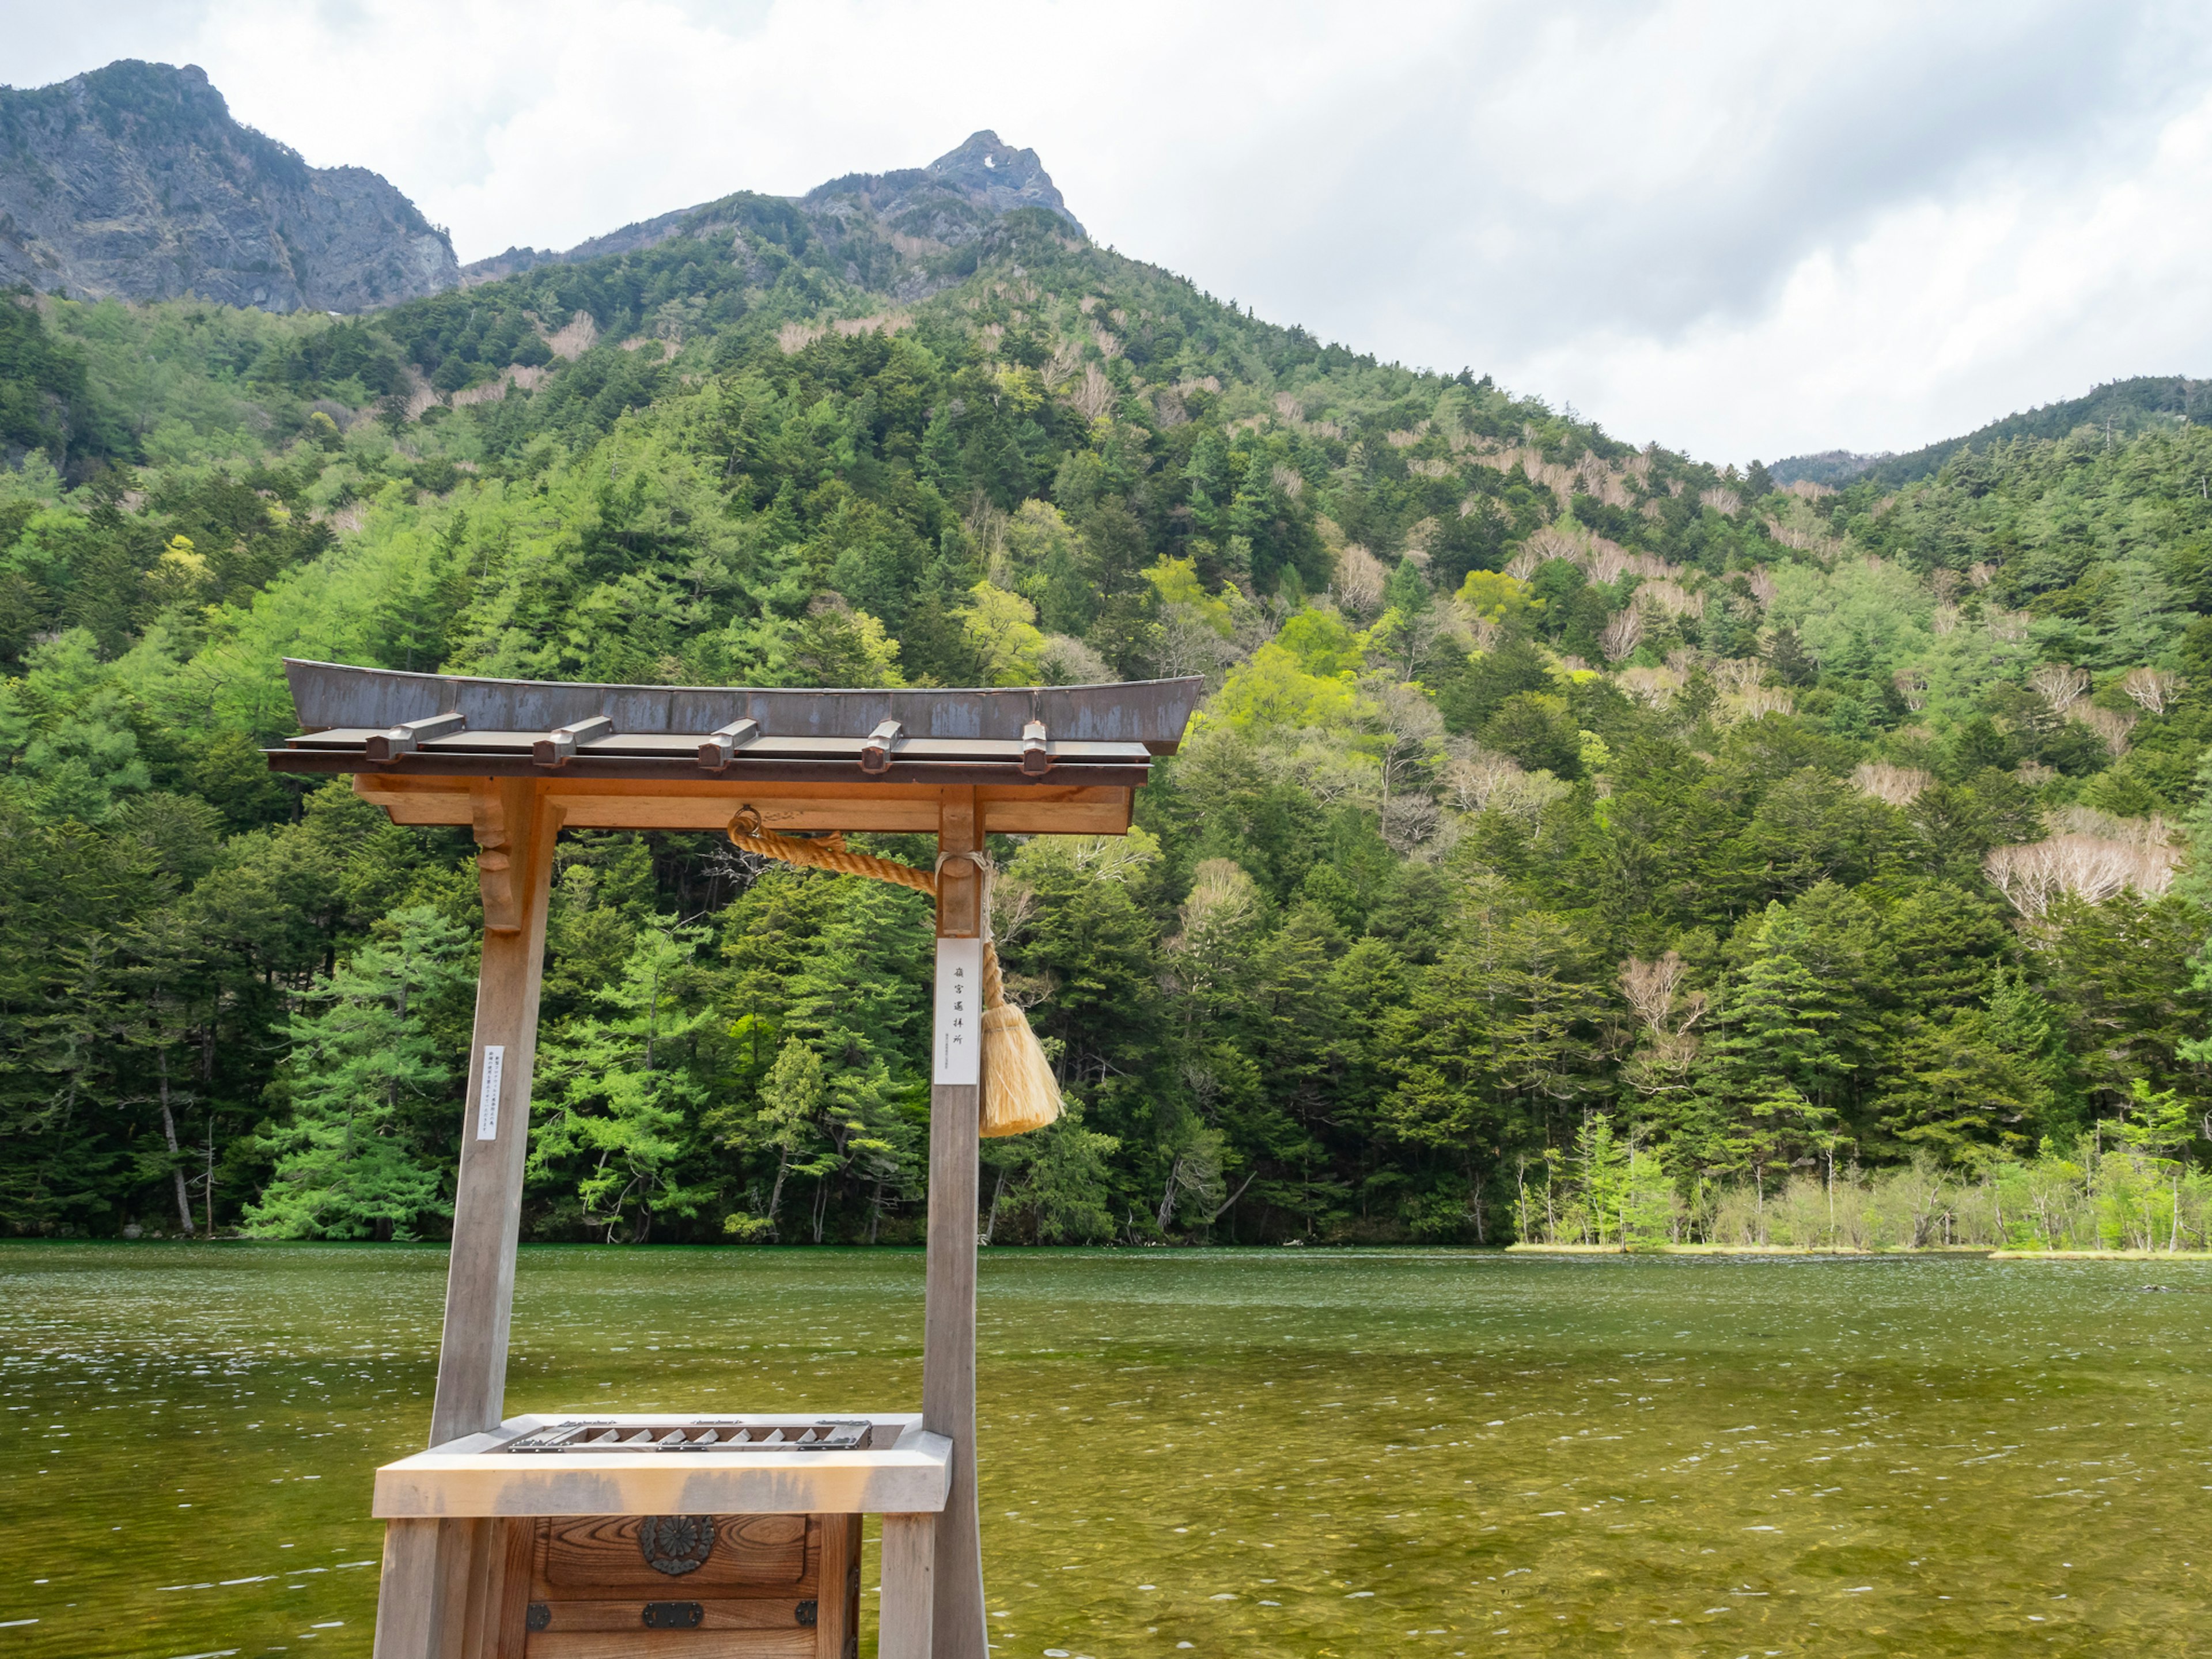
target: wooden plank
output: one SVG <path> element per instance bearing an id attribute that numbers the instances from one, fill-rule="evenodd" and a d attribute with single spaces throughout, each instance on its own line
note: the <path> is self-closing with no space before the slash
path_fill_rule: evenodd
<path id="1" fill-rule="evenodd" d="M 1131 823 L 1133 788 L 1094 786 L 1068 787 L 1064 795 L 1040 787 L 1016 789 L 990 785 L 979 788 L 985 834 L 1126 835 Z"/>
<path id="2" fill-rule="evenodd" d="M 861 1516 L 856 1515 L 818 1515 L 811 1518 L 821 1547 L 815 1577 L 817 1607 L 816 1659 L 846 1659 L 848 1642 L 858 1638 Z"/>
<path id="3" fill-rule="evenodd" d="M 809 1528 L 805 1515 L 726 1515 L 711 1517 L 715 1527 L 713 1546 L 702 1565 L 687 1574 L 668 1575 L 655 1570 L 646 1559 L 639 1540 L 646 1516 L 636 1515 L 556 1516 L 548 1523 L 539 1570 L 540 1589 L 563 1596 L 632 1595 L 646 1591 L 676 1593 L 676 1586 L 688 1587 L 690 1597 L 743 1586 L 776 1586 L 787 1590 L 804 1583 L 806 1574 Z"/>
<path id="4" fill-rule="evenodd" d="M 751 806 L 770 830 L 933 831 L 939 827 L 941 791 L 933 786 L 860 781 L 774 786 L 766 790 L 731 778 L 670 782 L 640 780 L 561 779 L 548 785 L 568 827 L 719 831 L 740 806 Z M 1126 787 L 1050 782 L 1038 785 L 987 785 L 976 788 L 987 834 L 1121 834 L 1128 828 L 1133 790 Z M 471 823 L 470 779 L 362 773 L 354 775 L 354 793 L 386 810 L 394 823 L 422 825 Z"/>
<path id="5" fill-rule="evenodd" d="M 739 775 L 751 775 L 763 762 L 811 759 L 845 762 L 867 771 L 867 758 L 896 752 L 905 760 L 1009 763 L 1024 776 L 1041 776 L 1054 765 L 1070 763 L 1145 765 L 1152 757 L 1142 743 L 1046 742 L 1041 723 L 1031 723 L 1020 740 L 902 736 L 894 721 L 883 722 L 876 735 L 821 738 L 761 736 L 754 720 L 737 722 L 737 729 L 754 734 L 740 744 L 733 734 L 726 760 L 720 733 L 621 732 L 604 717 L 544 732 L 460 730 L 450 714 L 411 734 L 404 726 L 385 732 L 339 728 L 288 738 L 285 750 L 328 757 L 349 755 L 380 765 L 409 754 L 451 759 L 477 756 L 507 759 L 526 752 L 538 765 L 571 758 L 639 758 L 686 763 L 714 772 L 733 765 Z M 443 723 L 446 734 L 429 729 Z"/>
<path id="6" fill-rule="evenodd" d="M 975 1469 L 975 1344 L 980 1085 L 935 1085 L 932 1091 L 923 1395 L 924 1426 L 952 1441 L 951 1486 L 934 1534 L 933 1651 L 940 1659 L 988 1659 Z M 966 860 L 947 860 L 940 868 L 937 930 L 939 938 L 978 938 L 983 930 L 985 896 L 980 873 Z M 940 855 L 981 849 L 981 807 L 972 789 L 945 791 L 939 830 Z"/>
<path id="7" fill-rule="evenodd" d="M 531 1599 L 533 1561 L 537 1552 L 538 1524 L 535 1519 L 506 1519 L 498 1523 L 504 1528 L 499 1602 L 500 1610 L 494 1641 L 489 1650 L 493 1659 L 526 1659 L 527 1606 Z"/>
<path id="8" fill-rule="evenodd" d="M 815 1659 L 815 1639 L 812 1631 L 647 1630 L 640 1623 L 623 1632 L 561 1632 L 551 1630 L 531 1633 L 526 1650 L 527 1659 Z"/>
<path id="9" fill-rule="evenodd" d="M 288 748 L 263 751 L 270 771 L 288 775 L 356 774 L 367 769 L 398 776 L 542 776 L 528 750 L 509 753 L 421 751 L 381 768 L 359 753 Z M 989 785 L 1026 781 L 1017 759 L 908 759 L 895 756 L 880 778 L 882 781 L 940 787 Z M 569 760 L 561 769 L 563 776 L 678 784 L 704 781 L 692 755 L 665 758 L 586 753 Z M 869 779 L 854 760 L 763 757 L 740 761 L 715 781 L 760 784 L 804 783 Z M 1078 761 L 1055 765 L 1050 776 L 1063 783 L 1136 787 L 1149 778 L 1148 762 Z"/>
<path id="10" fill-rule="evenodd" d="M 384 1466 L 376 1472 L 372 1512 L 379 1519 L 466 1516 L 512 1516 L 700 1514 L 799 1514 L 935 1510 L 950 1489 L 951 1441 L 921 1428 L 918 1413 L 910 1432 L 902 1431 L 894 1446 L 842 1451 L 769 1451 L 730 1457 L 672 1455 L 654 1450 L 571 1456 L 510 1455 L 495 1451 L 433 1449 Z"/>
<path id="11" fill-rule="evenodd" d="M 437 1634 L 443 1611 L 442 1580 L 439 1563 L 440 1530 L 444 1522 L 425 1518 L 387 1522 L 381 1567 L 373 1659 L 438 1659 Z"/>
<path id="12" fill-rule="evenodd" d="M 471 1049 L 439 1372 L 430 1435 L 432 1446 L 496 1427 L 501 1420 L 553 847 L 561 813 L 533 781 L 501 781 L 495 785 L 507 869 L 502 878 L 514 897 L 514 927 L 485 933 Z M 483 1097 L 487 1049 L 501 1049 L 495 1109 L 488 1115 Z"/>
<path id="13" fill-rule="evenodd" d="M 503 1563 L 503 1539 L 495 1540 L 494 1530 L 498 1523 L 487 1518 L 448 1519 L 441 1523 L 439 1553 L 444 1596 L 438 1638 L 439 1659 L 480 1659 L 489 1650 L 494 1577 Z"/>
<path id="14" fill-rule="evenodd" d="M 934 1638 L 934 1578 L 937 1563 L 937 1516 L 924 1514 L 887 1514 L 883 1520 L 881 1590 L 878 1620 L 878 1659 L 932 1659 Z"/>

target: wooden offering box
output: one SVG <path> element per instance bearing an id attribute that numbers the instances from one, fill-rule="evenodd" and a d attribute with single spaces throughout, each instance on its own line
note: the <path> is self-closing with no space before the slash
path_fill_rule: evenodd
<path id="1" fill-rule="evenodd" d="M 861 1514 L 933 1515 L 942 1509 L 951 1480 L 951 1443 L 923 1429 L 918 1413 L 840 1418 L 619 1416 L 521 1417 L 386 1466 L 377 1472 L 375 1515 L 386 1520 L 476 1519 L 486 1561 L 476 1649 L 502 1659 L 854 1659 L 858 1650 Z"/>

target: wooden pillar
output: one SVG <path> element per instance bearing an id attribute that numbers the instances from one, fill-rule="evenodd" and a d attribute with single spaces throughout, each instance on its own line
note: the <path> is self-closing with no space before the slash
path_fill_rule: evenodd
<path id="1" fill-rule="evenodd" d="M 477 780 L 471 800 L 486 926 L 465 1111 L 447 1301 L 429 1442 L 432 1446 L 497 1426 L 501 1418 L 553 846 L 561 815 L 534 779 Z M 374 1650 L 375 1659 L 474 1659 L 491 1652 L 508 1536 L 497 1524 L 468 1520 L 410 1520 L 388 1522 Z"/>
<path id="2" fill-rule="evenodd" d="M 963 858 L 940 861 L 937 922 L 940 978 L 932 1094 L 923 1397 L 924 1426 L 952 1442 L 952 1470 L 947 1501 L 933 1528 L 933 1659 L 988 1659 L 975 1468 L 975 1315 L 977 1194 L 979 1175 L 980 1069 L 965 1073 L 975 1081 L 935 1082 L 947 1074 L 945 963 L 976 955 L 973 944 L 963 953 L 954 942 L 980 940 L 985 930 L 983 883 L 977 867 Z M 981 851 L 980 813 L 973 788 L 945 790 L 940 811 L 940 854 Z M 887 1565 L 884 1585 L 885 1620 L 890 1620 L 892 1583 Z M 980 996 L 969 1002 L 971 1013 L 980 1013 Z M 890 1530 L 887 1522 L 885 1552 L 890 1560 Z"/>
<path id="3" fill-rule="evenodd" d="M 485 922 L 438 1378 L 429 1439 L 432 1445 L 496 1427 L 501 1417 L 553 848 L 560 809 L 549 804 L 536 780 L 501 778 L 475 784 L 472 805 Z"/>
<path id="4" fill-rule="evenodd" d="M 445 1620 L 443 1584 L 438 1562 L 441 1530 L 447 1523 L 434 1519 L 401 1519 L 387 1522 L 380 1575 L 379 1604 L 374 1642 L 374 1659 L 438 1659 Z"/>
<path id="5" fill-rule="evenodd" d="M 933 1592 L 939 1516 L 927 1513 L 888 1513 L 883 1516 L 881 1590 L 878 1620 L 878 1659 L 932 1659 L 934 1598 Z"/>

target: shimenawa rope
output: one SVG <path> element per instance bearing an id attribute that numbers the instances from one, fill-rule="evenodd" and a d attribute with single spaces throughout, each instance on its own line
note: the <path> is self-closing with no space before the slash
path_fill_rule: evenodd
<path id="1" fill-rule="evenodd" d="M 939 870 L 949 859 L 971 861 L 986 886 L 981 908 L 985 924 L 982 953 L 984 1006 L 981 1134 L 987 1137 L 1012 1135 L 1046 1126 L 1059 1117 L 1060 1106 L 1057 1080 L 1023 1012 L 1005 1000 L 1001 969 L 988 930 L 988 881 L 994 868 L 981 853 L 953 853 L 939 855 Z M 796 865 L 884 881 L 936 896 L 939 890 L 938 873 L 847 849 L 840 833 L 817 841 L 787 836 L 766 830 L 749 806 L 735 814 L 726 831 L 731 842 L 742 850 Z"/>

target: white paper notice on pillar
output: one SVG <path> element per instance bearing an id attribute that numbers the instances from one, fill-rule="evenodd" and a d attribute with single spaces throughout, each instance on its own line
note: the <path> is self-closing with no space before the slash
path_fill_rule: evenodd
<path id="1" fill-rule="evenodd" d="M 975 1085 L 981 1079 L 982 941 L 979 939 L 939 938 L 937 941 L 933 1084 Z"/>
<path id="2" fill-rule="evenodd" d="M 503 1045 L 487 1045 L 484 1049 L 477 1137 L 480 1140 L 494 1140 L 497 1134 L 504 1053 Z"/>

